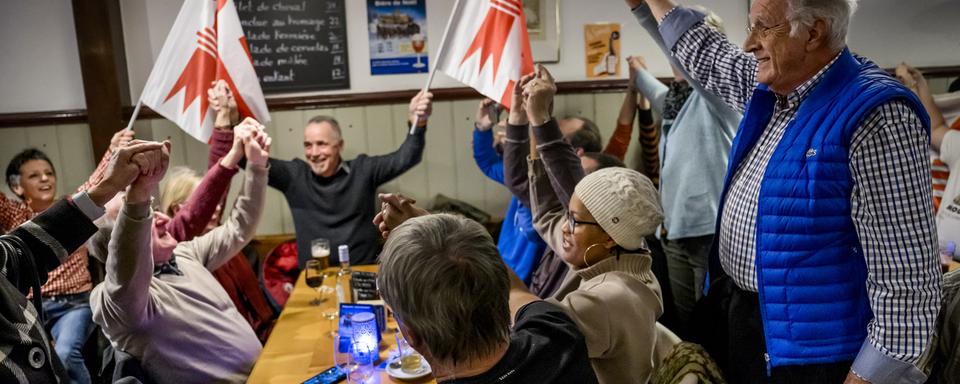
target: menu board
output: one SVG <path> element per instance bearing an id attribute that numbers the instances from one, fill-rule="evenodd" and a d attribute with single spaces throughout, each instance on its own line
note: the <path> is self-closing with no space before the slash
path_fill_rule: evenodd
<path id="1" fill-rule="evenodd" d="M 236 5 L 252 58 L 264 93 L 275 93 L 299 91 L 314 91 L 344 89 L 350 89 L 348 65 L 346 19 L 344 0 L 235 0 Z"/>

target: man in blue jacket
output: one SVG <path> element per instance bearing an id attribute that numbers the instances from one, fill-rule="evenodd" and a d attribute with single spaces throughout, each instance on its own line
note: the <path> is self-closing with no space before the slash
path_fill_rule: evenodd
<path id="1" fill-rule="evenodd" d="M 731 149 L 717 221 L 717 233 L 710 261 L 711 286 L 708 297 L 720 295 L 720 315 L 709 321 L 727 325 L 716 332 L 727 344 L 714 350 L 731 382 L 876 383 L 922 383 L 939 306 L 941 278 L 937 254 L 927 153 L 929 146 L 929 119 L 917 97 L 868 60 L 852 55 L 846 47 L 846 30 L 856 7 L 856 0 L 755 0 L 752 4 L 747 38 L 742 50 L 703 22 L 703 13 L 676 6 L 671 0 L 645 0 L 657 20 L 665 44 L 692 78 L 744 116 Z M 625 0 L 632 9 L 643 6 L 644 0 Z"/>
<path id="2" fill-rule="evenodd" d="M 545 243 L 533 227 L 531 212 L 515 195 L 510 202 L 499 235 L 497 246 L 499 252 L 505 263 L 523 282 L 529 286 L 531 282 L 532 273 L 537 267 L 546 247 Z M 495 105 L 491 99 L 486 99 L 480 102 L 477 114 L 473 136 L 473 153 L 475 161 L 480 169 L 487 177 L 500 184 L 504 184 L 503 159 L 495 148 L 493 126 L 497 123 L 496 118 L 493 114 Z"/>

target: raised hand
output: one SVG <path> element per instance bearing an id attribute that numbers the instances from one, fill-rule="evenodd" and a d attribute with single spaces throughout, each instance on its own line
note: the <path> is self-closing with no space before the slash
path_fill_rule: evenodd
<path id="1" fill-rule="evenodd" d="M 256 129 L 251 135 L 244 139 L 244 152 L 248 160 L 248 164 L 264 167 L 268 163 L 270 147 L 272 143 L 272 139 L 266 132 L 261 129 Z"/>
<path id="2" fill-rule="evenodd" d="M 905 63 L 901 63 L 896 67 L 895 74 L 898 80 L 907 87 L 913 90 L 917 90 L 917 84 L 916 80 L 913 75 L 910 71 L 910 67 Z"/>
<path id="3" fill-rule="evenodd" d="M 527 114 L 525 109 L 523 91 L 527 84 L 536 77 L 536 73 L 531 73 L 521 77 L 519 81 L 515 83 L 513 91 L 510 109 L 508 117 L 508 124 L 516 126 L 527 125 L 528 121 Z"/>
<path id="4" fill-rule="evenodd" d="M 222 129 L 228 129 L 239 122 L 239 113 L 236 101 L 229 87 L 225 81 L 221 79 L 212 82 L 207 92 L 210 105 L 216 112 L 216 116 L 215 127 Z"/>
<path id="5" fill-rule="evenodd" d="M 258 136 L 257 132 L 265 131 L 265 127 L 256 120 L 250 117 L 248 117 L 239 124 L 234 127 L 234 138 L 232 146 L 230 150 L 220 161 L 220 165 L 229 169 L 235 169 L 239 163 L 245 156 L 245 140 L 252 138 L 260 140 L 261 148 L 267 144 L 264 141 L 265 137 Z"/>
<path id="6" fill-rule="evenodd" d="M 87 191 L 90 198 L 99 206 L 103 206 L 118 193 L 126 188 L 143 173 L 142 167 L 152 169 L 152 164 L 144 162 L 144 154 L 155 152 L 162 152 L 165 148 L 169 158 L 169 142 L 161 143 L 135 140 L 128 145 L 118 148 L 113 154 L 100 182 L 93 186 Z"/>
<path id="7" fill-rule="evenodd" d="M 121 129 L 112 136 L 109 148 L 110 152 L 115 152 L 117 149 L 125 146 L 135 138 L 135 134 L 133 130 Z"/>
<path id="8" fill-rule="evenodd" d="M 644 57 L 640 56 L 629 56 L 625 59 L 627 60 L 629 70 L 628 87 L 629 90 L 636 90 L 636 80 L 640 71 L 646 71 L 647 69 L 646 63 Z"/>
<path id="9" fill-rule="evenodd" d="M 479 104 L 476 117 L 476 127 L 481 131 L 486 131 L 491 129 L 497 122 L 497 116 L 492 114 L 492 112 L 501 110 L 501 107 L 493 99 L 485 98 Z"/>
<path id="10" fill-rule="evenodd" d="M 433 93 L 421 91 L 411 99 L 409 106 L 409 120 L 411 124 L 416 124 L 417 127 L 423 127 L 427 125 L 427 121 L 432 112 L 432 101 Z"/>
<path id="11" fill-rule="evenodd" d="M 127 202 L 132 202 L 136 203 L 149 201 L 151 198 L 151 192 L 156 189 L 158 184 L 165 174 L 169 164 L 170 145 L 169 141 L 165 141 L 159 150 L 143 151 L 135 154 L 131 157 L 131 161 L 139 167 L 140 173 L 127 189 Z"/>
<path id="12" fill-rule="evenodd" d="M 535 72 L 536 76 L 524 87 L 523 96 L 528 119 L 530 124 L 536 126 L 542 125 L 551 119 L 551 112 L 554 96 L 556 92 L 556 86 L 555 81 L 551 74 L 542 65 L 538 65 Z"/>

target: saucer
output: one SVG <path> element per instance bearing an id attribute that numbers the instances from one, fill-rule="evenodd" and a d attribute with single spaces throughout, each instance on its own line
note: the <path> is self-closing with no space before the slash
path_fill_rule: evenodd
<path id="1" fill-rule="evenodd" d="M 399 358 L 394 358 L 387 362 L 385 370 L 389 376 L 397 379 L 408 380 L 418 379 L 426 376 L 432 373 L 432 369 L 425 359 L 421 359 L 421 365 L 416 371 L 409 373 L 404 371 L 400 368 L 392 368 L 390 363 L 392 363 L 399 360 Z"/>

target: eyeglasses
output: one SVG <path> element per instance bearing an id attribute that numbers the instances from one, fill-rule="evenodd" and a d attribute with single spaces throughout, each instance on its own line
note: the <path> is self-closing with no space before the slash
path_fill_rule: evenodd
<path id="1" fill-rule="evenodd" d="M 783 26 L 787 24 L 787 21 L 770 27 L 766 27 L 760 24 L 755 24 L 751 26 L 746 26 L 747 37 L 751 36 L 755 31 L 760 38 L 764 38 L 770 37 L 772 33 L 777 31 Z"/>
<path id="2" fill-rule="evenodd" d="M 576 225 L 594 225 L 599 226 L 599 223 L 595 222 L 583 221 L 576 220 L 572 212 L 568 210 L 567 214 L 568 220 L 568 228 L 571 233 L 575 231 Z"/>

